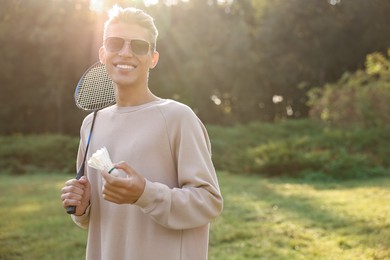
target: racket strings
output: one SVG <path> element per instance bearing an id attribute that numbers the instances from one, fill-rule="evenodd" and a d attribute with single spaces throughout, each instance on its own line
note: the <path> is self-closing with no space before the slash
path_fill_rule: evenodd
<path id="1" fill-rule="evenodd" d="M 111 79 L 107 73 L 105 66 L 100 64 L 89 69 L 79 82 L 78 90 L 75 97 L 77 105 L 81 108 L 85 110 L 97 110 L 103 108 L 112 104 L 115 102 L 115 94 L 114 85 Z"/>

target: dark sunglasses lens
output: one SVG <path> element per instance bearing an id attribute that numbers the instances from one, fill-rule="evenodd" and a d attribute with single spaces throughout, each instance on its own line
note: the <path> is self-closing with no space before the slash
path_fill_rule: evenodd
<path id="1" fill-rule="evenodd" d="M 105 47 L 108 51 L 113 52 L 119 52 L 122 48 L 124 43 L 124 39 L 115 37 L 110 37 L 105 40 Z"/>
<path id="2" fill-rule="evenodd" d="M 132 40 L 131 43 L 131 49 L 135 54 L 140 55 L 144 55 L 148 53 L 149 49 L 149 43 L 145 41 L 141 40 Z"/>

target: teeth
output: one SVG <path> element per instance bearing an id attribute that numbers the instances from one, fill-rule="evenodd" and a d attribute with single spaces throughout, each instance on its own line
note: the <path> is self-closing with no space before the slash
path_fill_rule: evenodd
<path id="1" fill-rule="evenodd" d="M 135 67 L 131 65 L 119 64 L 115 67 L 122 69 L 125 69 L 130 70 L 135 68 Z"/>

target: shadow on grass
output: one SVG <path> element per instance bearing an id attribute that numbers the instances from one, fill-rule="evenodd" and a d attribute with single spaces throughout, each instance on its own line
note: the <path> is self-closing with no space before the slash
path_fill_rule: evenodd
<path id="1" fill-rule="evenodd" d="M 364 212 L 357 212 L 358 208 L 353 205 L 368 202 L 353 199 L 363 195 L 354 194 L 357 188 L 385 188 L 390 183 L 390 179 L 365 181 L 333 182 L 324 183 L 277 179 L 266 179 L 255 176 L 235 176 L 225 173 L 221 179 L 221 185 L 225 200 L 225 208 L 221 221 L 217 222 L 213 230 L 212 242 L 216 247 L 218 243 L 225 244 L 225 250 L 239 252 L 248 259 L 254 259 L 258 256 L 282 259 L 286 257 L 297 258 L 307 253 L 305 249 L 320 241 L 331 241 L 334 247 L 327 249 L 335 251 L 356 250 L 355 254 L 365 251 L 380 251 L 377 255 L 384 254 L 388 257 L 390 253 L 386 248 L 390 248 L 390 222 L 379 216 L 374 220 Z M 339 198 L 339 191 L 344 192 L 343 197 Z M 245 255 L 250 249 L 251 247 L 253 252 L 249 255 Z M 249 249 L 240 251 L 240 246 Z M 233 228 L 240 225 L 242 229 Z M 371 192 L 364 190 L 365 194 Z M 232 182 L 235 186 L 230 186 Z M 280 247 L 276 251 L 275 247 Z"/>

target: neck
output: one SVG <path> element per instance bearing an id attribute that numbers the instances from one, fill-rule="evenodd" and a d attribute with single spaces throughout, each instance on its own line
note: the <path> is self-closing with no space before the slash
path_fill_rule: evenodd
<path id="1" fill-rule="evenodd" d="M 117 105 L 121 107 L 136 106 L 148 103 L 154 101 L 159 100 L 160 98 L 156 96 L 150 91 L 148 87 L 141 88 L 137 90 L 138 89 L 130 88 L 132 89 L 126 88 L 122 88 L 118 86 L 116 88 L 116 97 Z"/>

